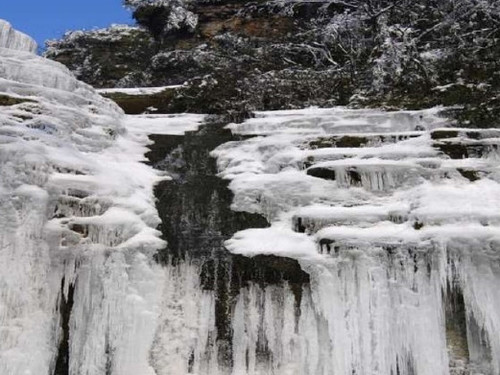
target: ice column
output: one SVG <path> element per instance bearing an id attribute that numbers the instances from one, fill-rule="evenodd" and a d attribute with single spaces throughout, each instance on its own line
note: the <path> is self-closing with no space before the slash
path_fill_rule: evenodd
<path id="1" fill-rule="evenodd" d="M 0 20 L 0 48 L 5 48 L 28 52 L 35 53 L 37 49 L 37 43 L 32 38 L 25 34 L 18 31 L 14 30 L 10 24 L 4 20 Z"/>

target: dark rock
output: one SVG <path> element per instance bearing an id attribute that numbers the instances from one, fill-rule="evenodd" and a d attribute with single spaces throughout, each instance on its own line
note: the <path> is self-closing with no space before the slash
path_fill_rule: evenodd
<path id="1" fill-rule="evenodd" d="M 45 57 L 61 62 L 74 72 L 77 78 L 86 82 L 98 88 L 117 87 L 129 87 L 139 84 L 147 84 L 147 71 L 151 59 L 157 51 L 157 47 L 151 35 L 143 29 L 129 27 L 117 26 L 106 29 L 87 31 L 76 31 L 66 33 L 60 41 L 49 41 Z"/>
<path id="2" fill-rule="evenodd" d="M 415 230 L 419 230 L 423 228 L 424 227 L 424 223 L 417 221 L 415 221 L 413 225 L 413 227 Z"/>
<path id="3" fill-rule="evenodd" d="M 55 363 L 54 375 L 69 375 L 70 373 L 69 369 L 70 349 L 70 323 L 71 313 L 74 302 L 74 295 L 75 285 L 73 284 L 68 285 L 68 291 L 66 296 L 65 291 L 65 286 L 66 280 L 64 277 L 61 282 L 61 286 L 59 300 L 60 323 L 62 334 L 60 338 L 57 356 Z"/>
<path id="4" fill-rule="evenodd" d="M 0 106 L 11 106 L 27 102 L 34 102 L 36 101 L 32 100 L 24 98 L 18 98 L 3 94 L 0 94 Z"/>
<path id="5" fill-rule="evenodd" d="M 350 179 L 350 183 L 355 186 L 361 186 L 362 181 L 360 173 L 354 168 L 350 168 L 348 171 L 349 179 Z"/>
<path id="6" fill-rule="evenodd" d="M 435 144 L 434 147 L 436 147 L 442 152 L 447 155 L 452 159 L 463 159 L 469 157 L 468 151 L 466 146 L 462 144 L 458 143 L 445 142 L 443 143 Z"/>
<path id="7" fill-rule="evenodd" d="M 293 223 L 294 231 L 300 233 L 304 233 L 306 232 L 306 228 L 303 224 L 303 218 L 295 216 L 293 218 Z"/>
<path id="8" fill-rule="evenodd" d="M 462 159 L 470 157 L 475 158 L 480 158 L 492 151 L 497 149 L 499 145 L 493 145 L 486 143 L 479 142 L 469 143 L 454 142 L 448 141 L 444 141 L 439 143 L 435 143 L 434 146 L 442 152 L 447 155 L 452 159 Z"/>
<path id="9" fill-rule="evenodd" d="M 311 176 L 328 180 L 335 180 L 336 176 L 335 170 L 319 167 L 312 167 L 307 170 L 307 174 Z"/>
<path id="10" fill-rule="evenodd" d="M 458 168 L 457 171 L 465 178 L 472 182 L 480 179 L 480 178 L 477 171 L 464 169 L 462 168 Z"/>
<path id="11" fill-rule="evenodd" d="M 431 132 L 431 137 L 433 140 L 437 140 L 451 138 L 455 138 L 459 136 L 459 132 L 455 130 L 436 130 Z"/>
<path id="12" fill-rule="evenodd" d="M 365 146 L 368 141 L 367 138 L 360 136 L 342 136 L 336 143 L 336 147 L 342 147 L 357 148 Z"/>
<path id="13" fill-rule="evenodd" d="M 102 95 L 114 101 L 123 109 L 126 114 L 141 114 L 150 111 L 150 108 L 154 108 L 154 113 L 168 113 L 170 110 L 170 105 L 172 100 L 176 94 L 177 89 L 170 89 L 166 88 L 163 92 L 147 95 L 129 95 L 125 93 L 103 93 Z"/>
<path id="14" fill-rule="evenodd" d="M 457 359 L 467 361 L 469 360 L 469 354 L 467 338 L 467 321 L 466 310 L 462 290 L 458 287 L 459 284 L 455 279 L 447 282 L 446 288 L 445 301 L 446 338 L 452 359 Z"/>
<path id="15" fill-rule="evenodd" d="M 332 252 L 332 247 L 334 250 L 334 252 L 337 252 L 337 250 L 335 246 L 333 246 L 335 242 L 334 240 L 322 238 L 319 242 L 320 250 L 322 254 L 331 254 Z"/>
<path id="16" fill-rule="evenodd" d="M 369 141 L 368 137 L 360 136 L 334 136 L 330 137 L 322 137 L 312 141 L 308 143 L 309 147 L 314 149 L 321 148 L 335 147 L 344 148 L 357 148 L 365 146 Z"/>

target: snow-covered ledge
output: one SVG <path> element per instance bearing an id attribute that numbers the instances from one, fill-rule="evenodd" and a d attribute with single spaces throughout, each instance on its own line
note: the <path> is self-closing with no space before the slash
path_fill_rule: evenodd
<path id="1" fill-rule="evenodd" d="M 5 48 L 35 53 L 37 49 L 37 44 L 33 38 L 12 28 L 11 24 L 4 20 L 0 19 L 0 48 Z"/>

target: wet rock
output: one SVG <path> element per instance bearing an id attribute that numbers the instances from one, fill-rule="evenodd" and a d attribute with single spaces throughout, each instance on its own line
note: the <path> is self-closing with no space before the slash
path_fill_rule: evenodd
<path id="1" fill-rule="evenodd" d="M 55 364 L 54 375 L 66 375 L 70 374 L 69 366 L 70 354 L 70 325 L 71 313 L 74 302 L 74 296 L 75 284 L 69 284 L 67 295 L 65 292 L 65 285 L 66 281 L 63 277 L 61 285 L 59 309 L 60 313 L 60 327 L 62 332 Z"/>
<path id="2" fill-rule="evenodd" d="M 458 137 L 459 133 L 457 130 L 436 130 L 431 132 L 431 138 L 435 140 L 445 139 L 450 138 L 454 138 Z"/>
<path id="3" fill-rule="evenodd" d="M 442 152 L 447 155 L 452 159 L 464 159 L 470 156 L 469 155 L 469 154 L 466 146 L 463 145 L 458 143 L 444 142 L 446 143 L 435 144 L 435 148 L 436 147 Z"/>
<path id="4" fill-rule="evenodd" d="M 459 141 L 455 142 L 449 141 L 443 141 L 445 142 L 436 143 L 433 145 L 443 153 L 447 155 L 452 159 L 479 158 L 480 158 L 494 150 L 498 150 L 498 145 L 494 144 L 484 143 L 480 142 L 468 143 L 463 143 Z"/>
<path id="5" fill-rule="evenodd" d="M 446 330 L 446 335 L 447 345 L 449 349 L 452 363 L 458 360 L 468 362 L 469 358 L 469 354 L 467 340 L 467 321 L 463 295 L 460 289 L 448 281 L 446 291 L 445 308 Z"/>

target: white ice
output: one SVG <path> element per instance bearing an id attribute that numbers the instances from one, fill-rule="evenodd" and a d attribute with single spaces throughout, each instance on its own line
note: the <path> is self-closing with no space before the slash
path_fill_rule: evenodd
<path id="1" fill-rule="evenodd" d="M 28 52 L 35 53 L 37 49 L 37 45 L 35 41 L 29 36 L 14 29 L 7 21 L 0 19 L 0 48 L 5 48 Z"/>
<path id="2" fill-rule="evenodd" d="M 153 185 L 164 177 L 143 162 L 150 142 L 145 127 L 150 122 L 143 118 L 130 119 L 113 103 L 97 94 L 91 87 L 76 80 L 64 66 L 34 55 L 31 39 L 10 31 L 4 21 L 0 25 L 0 94 L 12 101 L 12 105 L 0 105 L 0 252 L 0 375 L 34 375 L 53 374 L 59 346 L 62 340 L 61 301 L 70 298 L 70 289 L 75 288 L 69 324 L 70 375 L 77 375 L 151 375 L 156 374 L 150 356 L 161 314 L 163 289 L 170 272 L 157 264 L 152 257 L 164 245 L 156 228 L 159 223 L 153 193 Z M 201 120 L 200 116 L 168 116 L 162 119 L 154 118 L 153 131 L 177 134 L 196 128 Z"/>

